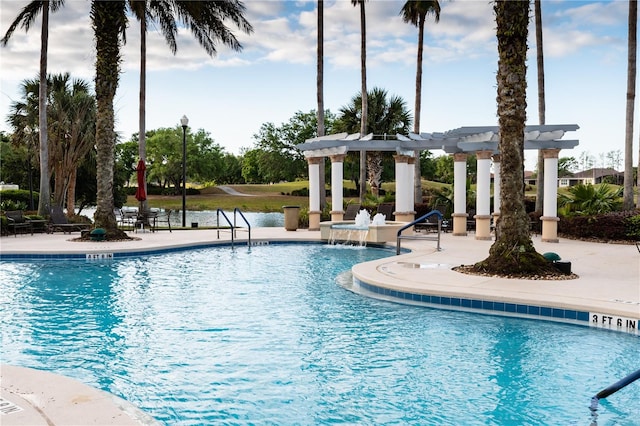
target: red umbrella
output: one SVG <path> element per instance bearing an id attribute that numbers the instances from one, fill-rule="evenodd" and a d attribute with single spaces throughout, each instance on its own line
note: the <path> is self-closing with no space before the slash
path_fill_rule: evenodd
<path id="1" fill-rule="evenodd" d="M 146 200 L 145 181 L 145 173 L 146 167 L 144 161 L 140 160 L 137 166 L 137 184 L 138 184 L 135 196 L 137 200 L 141 202 Z"/>

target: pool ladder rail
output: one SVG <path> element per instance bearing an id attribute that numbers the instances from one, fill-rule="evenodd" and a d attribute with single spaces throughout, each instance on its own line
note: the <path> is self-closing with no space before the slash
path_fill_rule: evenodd
<path id="1" fill-rule="evenodd" d="M 637 370 L 617 382 L 602 390 L 592 397 L 591 402 L 590 409 L 594 414 L 597 410 L 599 400 L 605 398 L 609 396 L 640 378 L 640 370 Z"/>
<path id="2" fill-rule="evenodd" d="M 229 227 L 229 229 L 231 236 L 231 244 L 233 248 L 234 242 L 237 237 L 237 229 L 248 231 L 248 246 L 251 246 L 251 227 L 248 221 L 240 209 L 236 207 L 233 211 L 233 223 L 222 209 L 217 209 L 216 213 L 217 221 L 217 238 L 220 239 L 220 233 L 221 229 L 220 224 L 220 217 L 222 217 Z M 246 226 L 237 225 L 238 221 L 237 220 L 238 217 L 243 221 Z"/>
<path id="3" fill-rule="evenodd" d="M 441 247 L 440 245 L 442 228 L 443 216 L 441 212 L 437 210 L 434 210 L 405 225 L 397 231 L 397 235 L 396 254 L 399 255 L 401 251 L 401 240 L 405 239 L 410 240 L 428 240 L 437 242 L 437 251 L 441 251 Z M 402 235 L 402 232 L 407 229 L 419 224 L 423 224 L 432 216 L 437 216 L 437 230 L 435 236 L 414 234 L 412 235 Z"/>

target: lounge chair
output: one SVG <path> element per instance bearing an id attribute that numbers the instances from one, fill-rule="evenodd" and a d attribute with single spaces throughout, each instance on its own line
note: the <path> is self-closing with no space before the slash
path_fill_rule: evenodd
<path id="1" fill-rule="evenodd" d="M 138 213 L 137 209 L 126 208 L 122 208 L 115 211 L 117 224 L 119 228 L 129 230 L 134 230 L 136 223 L 138 219 Z"/>
<path id="2" fill-rule="evenodd" d="M 60 231 L 64 233 L 70 233 L 75 231 L 80 232 L 85 230 L 89 230 L 91 225 L 86 223 L 70 223 L 68 220 L 61 207 L 57 206 L 52 206 L 50 213 L 50 219 L 49 228 L 51 232 Z"/>
<path id="3" fill-rule="evenodd" d="M 172 232 L 171 227 L 170 218 L 171 214 L 171 210 L 167 210 L 163 212 L 156 209 L 150 209 L 137 216 L 136 225 L 135 230 L 139 229 L 140 224 L 142 224 L 142 229 L 147 226 L 154 233 L 158 228 L 158 223 L 166 223 L 170 232 Z"/>
<path id="4" fill-rule="evenodd" d="M 377 213 L 380 214 L 380 213 L 385 215 L 385 220 L 387 221 L 391 221 L 395 218 L 393 218 L 394 205 L 390 203 L 383 203 L 378 205 L 377 209 Z"/>
<path id="5" fill-rule="evenodd" d="M 355 219 L 361 208 L 361 204 L 348 204 L 345 213 L 343 217 L 344 220 L 355 220 Z"/>
<path id="6" fill-rule="evenodd" d="M 18 230 L 22 230 L 22 233 L 26 233 L 26 231 L 30 231 L 31 235 L 33 235 L 33 229 L 32 224 L 23 214 L 22 210 L 17 210 L 15 211 L 6 211 L 5 214 L 7 221 L 8 228 L 9 230 L 13 229 L 14 237 L 17 237 Z"/>

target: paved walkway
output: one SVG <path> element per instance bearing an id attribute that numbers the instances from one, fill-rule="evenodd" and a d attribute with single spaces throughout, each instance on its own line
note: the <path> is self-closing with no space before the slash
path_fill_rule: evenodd
<path id="1" fill-rule="evenodd" d="M 402 246 L 412 249 L 411 253 L 390 257 L 354 267 L 354 276 L 365 288 L 384 289 L 386 293 L 369 292 L 375 297 L 397 299 L 428 295 L 432 307 L 436 301 L 467 300 L 471 302 L 489 302 L 492 306 L 545 306 L 555 310 L 589 312 L 590 325 L 637 334 L 640 321 L 640 254 L 634 245 L 592 243 L 562 239 L 557 243 L 545 243 L 534 237 L 534 244 L 539 252 L 556 252 L 565 261 L 572 262 L 572 271 L 580 277 L 574 280 L 554 281 L 538 281 L 471 276 L 457 273 L 450 269 L 454 266 L 474 263 L 487 257 L 492 241 L 475 240 L 473 233 L 463 238 L 443 233 L 441 252 L 435 250 L 435 241 L 405 241 Z M 1 389 L 0 412 L 11 412 L 0 417 L 3 425 L 43 424 L 153 424 L 152 420 L 123 401 L 70 379 L 38 371 L 3 365 L 0 367 Z M 4 256 L 64 253 L 80 255 L 98 255 L 118 252 L 141 253 L 168 248 L 189 247 L 230 241 L 230 233 L 213 230 L 192 229 L 131 234 L 137 240 L 124 242 L 77 242 L 71 240 L 78 235 L 50 234 L 20 235 L 0 238 L 0 255 Z M 281 228 L 258 228 L 252 230 L 251 241 L 302 240 L 319 241 L 321 232 L 303 230 L 287 231 Z M 236 241 L 240 245 L 247 244 L 247 233 L 239 230 Z M 512 315 L 527 316 L 519 310 Z M 408 299 L 406 303 L 419 303 Z M 16 406 L 22 410 L 13 411 Z"/>

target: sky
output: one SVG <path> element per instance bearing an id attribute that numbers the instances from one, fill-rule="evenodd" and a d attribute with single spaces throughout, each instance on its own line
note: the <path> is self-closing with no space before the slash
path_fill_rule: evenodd
<path id="1" fill-rule="evenodd" d="M 150 28 L 147 38 L 147 81 L 146 130 L 178 126 L 183 115 L 188 117 L 191 131 L 204 129 L 223 150 L 237 155 L 253 146 L 262 124 L 271 123 L 279 127 L 297 113 L 317 110 L 316 82 L 317 1 L 244 0 L 245 16 L 255 30 L 250 36 L 231 26 L 243 47 L 239 53 L 218 44 L 216 56 L 210 58 L 186 29 L 180 28 L 177 55 L 173 55 L 155 26 Z M 624 1 L 542 1 L 546 107 L 545 124 L 578 124 L 580 129 L 563 137 L 581 141 L 575 149 L 561 151 L 560 157 L 592 158 L 598 168 L 611 166 L 606 153 L 618 153 L 617 170 L 623 169 L 627 83 L 628 2 Z M 441 0 L 440 22 L 428 18 L 424 43 L 422 102 L 420 132 L 442 132 L 460 127 L 497 125 L 496 89 L 497 51 L 493 5 L 489 0 Z M 404 23 L 400 15 L 404 0 L 368 0 L 367 5 L 367 90 L 378 87 L 403 98 L 409 111 L 414 111 L 417 44 L 417 27 Z M 349 0 L 324 1 L 324 107 L 336 114 L 360 92 L 360 14 Z M 70 72 L 72 78 L 82 78 L 93 84 L 95 73 L 95 44 L 89 16 L 89 0 L 66 0 L 64 7 L 50 16 L 48 73 Z M 40 44 L 40 17 L 27 33 L 18 27 L 7 46 L 0 49 L 0 131 L 12 132 L 6 121 L 12 102 L 21 99 L 20 82 L 38 77 Z M 139 23 L 132 18 L 126 34 L 120 82 L 115 98 L 116 130 L 125 142 L 138 130 L 139 66 Z M 535 31 L 533 22 L 529 30 L 527 125 L 539 124 L 538 112 Z M 0 31 L 2 36 L 28 1 L 3 0 L 0 9 Z M 638 115 L 636 106 L 633 163 L 638 164 Z M 533 171 L 537 153 L 526 151 L 526 168 Z"/>

